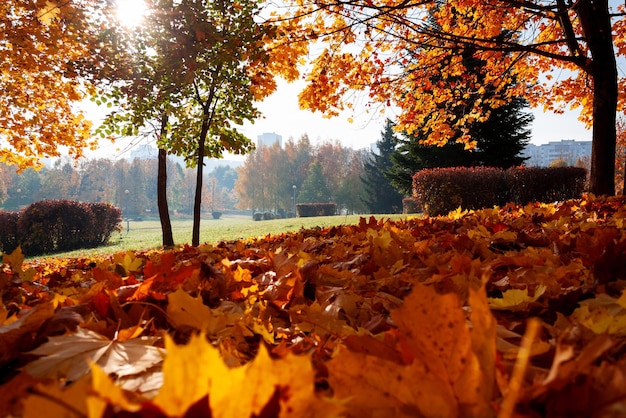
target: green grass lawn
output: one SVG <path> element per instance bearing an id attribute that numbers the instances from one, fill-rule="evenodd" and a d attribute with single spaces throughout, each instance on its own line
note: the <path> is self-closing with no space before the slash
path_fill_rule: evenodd
<path id="1" fill-rule="evenodd" d="M 374 216 L 378 219 L 402 219 L 407 215 L 356 215 L 277 219 L 273 220 L 255 221 L 250 217 L 232 216 L 225 216 L 217 220 L 211 218 L 201 219 L 200 243 L 218 243 L 222 241 L 227 241 L 278 234 L 297 230 L 346 224 L 357 224 L 360 218 Z M 119 233 L 114 233 L 108 245 L 92 249 L 80 250 L 46 256 L 31 257 L 32 259 L 67 257 L 94 256 L 110 254 L 130 250 L 140 250 L 160 247 L 162 243 L 161 227 L 158 219 L 148 219 L 140 221 L 123 222 L 123 230 Z M 175 244 L 181 244 L 190 243 L 192 235 L 192 219 L 172 219 L 172 227 Z"/>

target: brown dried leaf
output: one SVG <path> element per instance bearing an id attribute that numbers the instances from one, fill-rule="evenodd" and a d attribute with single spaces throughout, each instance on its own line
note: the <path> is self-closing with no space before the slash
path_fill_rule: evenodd
<path id="1" fill-rule="evenodd" d="M 159 363 L 163 360 L 163 350 L 150 345 L 155 340 L 146 338 L 129 340 L 124 342 L 112 341 L 92 331 L 79 328 L 75 333 L 50 338 L 48 342 L 29 353 L 44 356 L 26 365 L 24 369 L 33 376 L 42 377 L 65 378 L 70 381 L 74 381 L 89 372 L 89 360 L 103 368 L 106 373 L 123 377 L 141 373 Z"/>

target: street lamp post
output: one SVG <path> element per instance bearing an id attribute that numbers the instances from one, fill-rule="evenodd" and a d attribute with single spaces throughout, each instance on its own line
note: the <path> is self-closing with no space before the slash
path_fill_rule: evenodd
<path id="1" fill-rule="evenodd" d="M 19 211 L 21 204 L 21 192 L 22 192 L 21 188 L 17 188 L 19 189 L 16 189 L 17 197 L 17 208 Z"/>
<path id="2" fill-rule="evenodd" d="M 295 184 L 292 186 L 293 192 L 293 209 L 294 217 L 297 216 L 296 209 L 296 190 L 297 188 Z"/>

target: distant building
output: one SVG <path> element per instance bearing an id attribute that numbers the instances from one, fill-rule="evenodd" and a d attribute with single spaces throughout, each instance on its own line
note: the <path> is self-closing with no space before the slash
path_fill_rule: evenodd
<path id="1" fill-rule="evenodd" d="M 576 165 L 576 162 L 580 159 L 591 156 L 591 141 L 560 140 L 562 141 L 550 141 L 549 143 L 540 145 L 528 144 L 522 153 L 523 157 L 530 157 L 525 163 L 528 166 L 538 166 L 545 167 L 550 165 L 554 160 L 563 160 L 569 165 Z"/>
<path id="2" fill-rule="evenodd" d="M 263 133 L 257 137 L 257 147 L 265 146 L 268 147 L 274 144 L 274 143 L 278 143 L 279 146 L 282 147 L 282 136 L 275 133 Z"/>

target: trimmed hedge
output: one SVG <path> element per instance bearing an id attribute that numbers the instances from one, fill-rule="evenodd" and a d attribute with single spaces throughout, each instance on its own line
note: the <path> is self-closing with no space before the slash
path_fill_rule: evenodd
<path id="1" fill-rule="evenodd" d="M 255 212 L 253 215 L 253 221 L 270 220 L 277 219 L 277 215 L 276 215 L 272 212 L 268 211 L 264 211 L 266 212 Z"/>
<path id="2" fill-rule="evenodd" d="M 403 198 L 402 202 L 403 208 L 403 214 L 409 214 L 420 213 L 423 211 L 420 203 L 418 199 L 416 198 Z"/>
<path id="3" fill-rule="evenodd" d="M 296 205 L 297 217 L 331 216 L 336 214 L 337 205 L 334 203 L 304 203 Z"/>
<path id="4" fill-rule="evenodd" d="M 536 201 L 543 202 L 552 202 L 580 198 L 585 189 L 586 185 L 587 170 L 580 167 L 532 167 L 528 168 L 522 167 L 509 168 L 506 172 L 507 182 L 509 189 L 509 201 L 521 204 L 525 204 Z"/>
<path id="5" fill-rule="evenodd" d="M 87 205 L 93 214 L 95 221 L 95 226 L 89 235 L 87 243 L 87 247 L 95 247 L 102 246 L 107 244 L 113 232 L 122 230 L 122 210 L 108 203 L 101 203 L 83 203 Z"/>
<path id="6" fill-rule="evenodd" d="M 18 230 L 19 212 L 15 211 L 0 211 L 0 252 L 11 254 L 19 245 L 19 235 Z"/>
<path id="7" fill-rule="evenodd" d="M 455 167 L 451 168 L 425 169 L 415 174 L 413 178 L 413 194 L 415 199 L 422 203 L 424 212 L 430 216 L 445 214 L 459 207 L 466 209 L 478 209 L 497 205 L 502 206 L 508 202 L 512 202 L 523 205 L 534 201 L 549 202 L 580 198 L 584 190 L 586 178 L 586 169 L 577 167 L 521 167 L 511 168 L 505 171 L 499 168 L 487 167 Z"/>
<path id="8" fill-rule="evenodd" d="M 19 244 L 26 255 L 36 255 L 73 250 L 83 248 L 90 248 L 106 244 L 114 230 L 121 230 L 121 210 L 109 204 L 103 203 L 82 203 L 65 200 L 45 200 L 31 204 L 18 213 L 0 212 L 0 219 L 7 221 L 2 223 L 2 251 L 10 254 Z"/>

